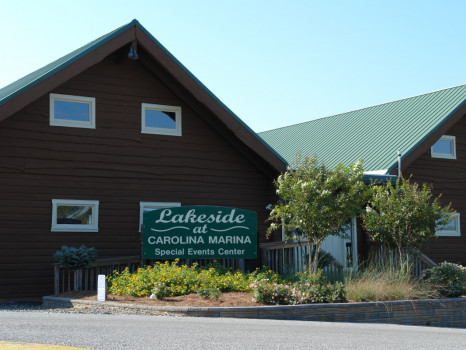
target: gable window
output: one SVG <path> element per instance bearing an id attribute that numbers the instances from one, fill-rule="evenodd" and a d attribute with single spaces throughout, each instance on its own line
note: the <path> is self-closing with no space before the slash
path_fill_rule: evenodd
<path id="1" fill-rule="evenodd" d="M 436 234 L 438 236 L 461 236 L 460 225 L 460 214 L 458 213 L 454 213 L 453 216 L 448 224 L 442 227 L 437 229 Z"/>
<path id="2" fill-rule="evenodd" d="M 143 214 L 147 212 L 159 209 L 174 207 L 180 207 L 182 203 L 176 202 L 140 202 L 140 209 L 139 228 L 139 232 L 143 231 L 142 230 L 143 220 Z"/>
<path id="3" fill-rule="evenodd" d="M 95 98 L 89 97 L 76 96 L 56 94 L 50 94 L 50 125 L 55 126 L 75 127 L 82 128 L 95 128 Z"/>
<path id="4" fill-rule="evenodd" d="M 52 224 L 51 231 L 72 232 L 98 232 L 98 213 L 99 201 L 91 200 L 78 200 L 52 199 Z"/>
<path id="5" fill-rule="evenodd" d="M 456 158 L 456 140 L 455 136 L 443 135 L 431 148 L 431 154 L 432 158 L 457 159 Z"/>
<path id="6" fill-rule="evenodd" d="M 142 133 L 177 136 L 181 136 L 181 107 L 161 105 L 142 103 L 141 118 L 142 127 L 141 130 Z"/>

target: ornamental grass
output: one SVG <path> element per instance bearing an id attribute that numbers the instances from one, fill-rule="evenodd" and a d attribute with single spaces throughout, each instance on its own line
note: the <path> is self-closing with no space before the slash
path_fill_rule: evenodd
<path id="1" fill-rule="evenodd" d="M 368 266 L 359 272 L 348 275 L 345 280 L 347 295 L 349 300 L 360 302 L 373 301 L 385 301 L 406 300 L 423 299 L 438 298 L 439 294 L 432 285 L 416 278 L 412 276 L 410 268 L 401 268 L 395 264 L 385 263 L 373 263 Z"/>

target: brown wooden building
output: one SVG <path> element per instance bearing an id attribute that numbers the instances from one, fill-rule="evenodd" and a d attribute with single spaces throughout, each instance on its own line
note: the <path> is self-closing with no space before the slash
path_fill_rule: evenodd
<path id="1" fill-rule="evenodd" d="M 95 247 L 100 257 L 136 256 L 140 251 L 140 214 L 144 209 L 172 205 L 212 205 L 234 207 L 255 211 L 258 215 L 259 242 L 265 239 L 266 204 L 273 202 L 274 191 L 272 181 L 285 167 L 285 162 L 221 102 L 137 22 L 133 21 L 10 85 L 0 90 L 0 298 L 21 298 L 51 294 L 53 290 L 53 255 L 62 245 Z M 60 210 L 74 211 L 73 217 L 86 217 L 85 221 L 61 218 Z"/>
<path id="2" fill-rule="evenodd" d="M 363 159 L 366 175 L 384 177 L 396 175 L 398 171 L 397 153 L 401 150 L 401 174 L 406 177 L 412 176 L 414 181 L 430 184 L 436 197 L 442 194 L 441 201 L 445 206 L 450 202 L 457 213 L 448 226 L 437 229 L 436 239 L 431 240 L 424 250 L 425 254 L 437 263 L 447 261 L 466 265 L 466 169 L 466 84 L 400 100 L 361 109 L 264 132 L 259 134 L 268 143 L 283 157 L 292 164 L 298 152 L 304 155 L 316 155 L 330 167 L 335 167 L 339 162 L 347 165 Z M 360 257 L 367 256 L 369 243 L 367 234 L 358 227 L 357 232 L 357 248 Z"/>

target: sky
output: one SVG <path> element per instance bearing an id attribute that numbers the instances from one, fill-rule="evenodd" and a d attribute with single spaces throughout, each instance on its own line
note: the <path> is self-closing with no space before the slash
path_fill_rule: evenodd
<path id="1" fill-rule="evenodd" d="M 224 103 L 255 131 L 259 132 L 459 85 L 466 84 L 466 55 L 464 15 L 466 11 L 466 0 L 389 0 L 316 1 L 234 0 L 226 1 L 195 0 L 148 0 L 79 0 L 31 0 L 0 0 L 0 88 L 6 85 L 132 20 L 136 19 Z"/>

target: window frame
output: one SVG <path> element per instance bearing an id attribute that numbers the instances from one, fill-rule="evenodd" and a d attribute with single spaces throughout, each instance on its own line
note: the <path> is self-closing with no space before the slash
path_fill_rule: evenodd
<path id="1" fill-rule="evenodd" d="M 85 128 L 96 129 L 96 116 L 95 107 L 96 105 L 94 97 L 90 97 L 69 95 L 50 93 L 50 125 L 53 126 L 74 127 L 79 128 Z M 73 120 L 59 119 L 55 118 L 55 101 L 60 101 L 78 103 L 89 104 L 89 121 L 77 121 Z"/>
<path id="2" fill-rule="evenodd" d="M 174 207 L 181 207 L 181 203 L 179 202 L 140 202 L 140 206 L 139 225 L 139 232 L 142 232 L 144 207 L 145 208 L 151 208 L 155 210 Z"/>
<path id="3" fill-rule="evenodd" d="M 444 135 L 438 139 L 436 143 L 441 140 L 450 142 L 452 146 L 452 153 L 447 154 L 445 153 L 439 153 L 434 151 L 434 147 L 435 143 L 431 148 L 431 156 L 432 158 L 451 159 L 457 159 L 456 154 L 456 137 L 451 135 Z"/>
<path id="4" fill-rule="evenodd" d="M 52 219 L 51 232 L 98 232 L 99 202 L 98 200 L 82 200 L 60 199 L 52 199 Z M 65 224 L 57 224 L 57 207 L 61 205 L 74 206 L 91 206 L 92 210 L 92 223 L 87 225 Z"/>
<path id="5" fill-rule="evenodd" d="M 163 135 L 178 136 L 182 136 L 182 122 L 181 107 L 177 106 L 161 105 L 157 104 L 141 103 L 141 133 Z M 146 126 L 146 110 L 152 110 L 164 112 L 170 112 L 175 113 L 175 129 L 160 128 L 154 127 L 150 127 Z"/>
<path id="6" fill-rule="evenodd" d="M 450 230 L 437 229 L 435 233 L 436 236 L 455 237 L 459 237 L 461 236 L 460 221 L 460 213 L 453 213 L 454 219 L 456 222 L 456 231 Z"/>

